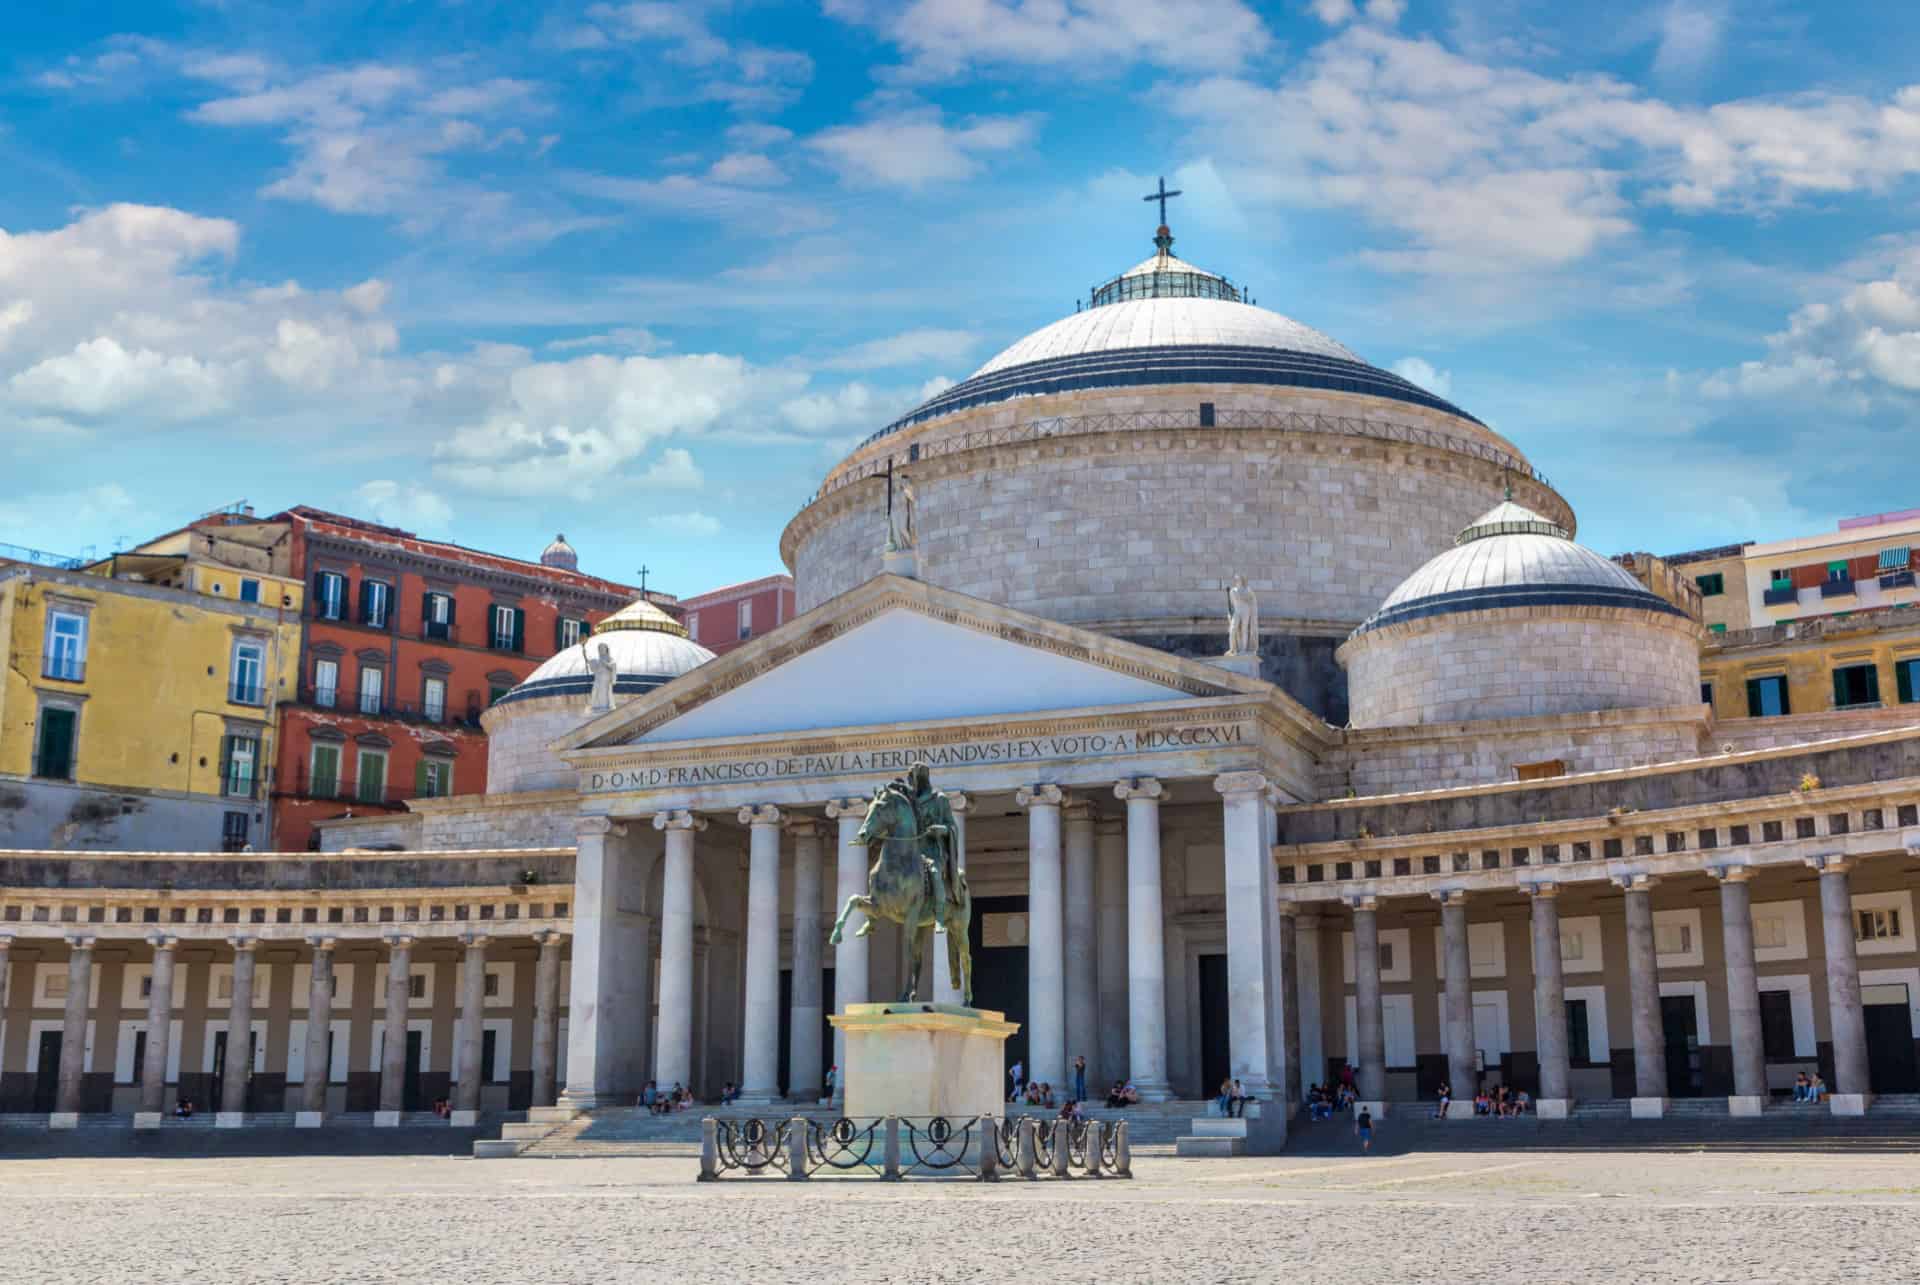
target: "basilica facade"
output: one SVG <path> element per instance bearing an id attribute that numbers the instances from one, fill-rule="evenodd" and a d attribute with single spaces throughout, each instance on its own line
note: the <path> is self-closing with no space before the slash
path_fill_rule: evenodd
<path id="1" fill-rule="evenodd" d="M 1910 872 L 1920 836 L 1920 726 L 1895 707 L 1847 720 L 1719 719 L 1701 699 L 1699 599 L 1580 546 L 1571 507 L 1514 444 L 1473 417 L 1176 256 L 1163 226 L 1151 257 L 869 439 L 833 469 L 781 537 L 801 614 L 716 658 L 652 603 L 635 602 L 488 709 L 489 793 L 418 800 L 406 812 L 322 822 L 322 855 L 0 854 L 0 1111 L 156 1111 L 184 1092 L 231 1112 L 398 1112 L 443 1094 L 458 1108 L 628 1103 L 647 1081 L 757 1102 L 818 1100 L 839 1057 L 828 1013 L 905 989 L 902 940 L 889 925 L 829 948 L 826 928 L 867 876 L 855 835 L 875 786 L 924 761 L 953 805 L 974 905 L 975 1000 L 1020 1024 L 1009 1050 L 1037 1081 L 1132 1081 L 1147 1099 L 1204 1097 L 1231 1075 L 1254 1097 L 1292 1099 L 1351 1064 L 1363 1099 L 1392 1104 L 1481 1083 L 1525 1087 L 1548 1116 L 1595 1098 L 1630 1098 L 1645 1115 L 1687 1096 L 1755 1112 L 1805 1070 L 1824 1074 L 1839 1111 L 1914 1088 L 1920 978 Z M 1259 602 L 1252 646 L 1229 647 L 1228 588 L 1242 576 Z M 227 1033 L 246 1027 L 252 1055 L 226 1057 Z M 936 967 L 920 997 L 956 998 Z"/>

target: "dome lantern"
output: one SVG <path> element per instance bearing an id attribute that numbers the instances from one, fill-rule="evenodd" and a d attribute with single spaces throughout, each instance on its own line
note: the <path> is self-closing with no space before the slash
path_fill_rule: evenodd
<path id="1" fill-rule="evenodd" d="M 557 534 L 553 542 L 548 545 L 542 553 L 539 560 L 543 566 L 569 571 L 578 571 L 578 553 L 565 539 L 564 534 Z"/>

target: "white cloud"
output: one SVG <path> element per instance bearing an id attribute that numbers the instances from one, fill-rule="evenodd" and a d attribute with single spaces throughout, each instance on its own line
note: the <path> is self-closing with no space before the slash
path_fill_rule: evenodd
<path id="1" fill-rule="evenodd" d="M 1022 147 L 1037 133 L 1038 119 L 1031 116 L 976 117 L 954 128 L 943 123 L 938 113 L 929 111 L 910 116 L 892 115 L 858 124 L 834 127 L 812 136 L 806 144 L 824 157 L 847 181 L 861 185 L 919 189 L 929 184 L 971 177 L 982 169 L 985 156 Z"/>
<path id="2" fill-rule="evenodd" d="M 227 407 L 226 374 L 217 367 L 187 355 L 169 355 L 146 348 L 128 350 L 112 337 L 102 336 L 77 344 L 71 352 L 44 360 L 8 379 L 8 390 L 20 404 L 35 410 L 78 419 L 93 419 L 134 411 L 161 419 L 193 419 Z"/>
<path id="3" fill-rule="evenodd" d="M 787 182 L 786 174 L 764 154 L 737 152 L 722 157 L 709 168 L 708 177 L 718 182 L 754 186 L 772 186 Z"/>
<path id="4" fill-rule="evenodd" d="M 437 493 L 414 484 L 385 479 L 375 479 L 362 484 L 353 492 L 358 509 L 379 522 L 431 535 L 445 532 L 453 517 L 452 507 Z"/>
<path id="5" fill-rule="evenodd" d="M 1688 84 L 1698 79 L 1705 73 L 1720 51 L 1728 15 L 1723 3 L 1703 3 L 1699 0 L 1670 0 L 1660 17 L 1659 34 L 1653 65 L 1654 77 L 1664 83 Z"/>
<path id="6" fill-rule="evenodd" d="M 1442 398 L 1448 398 L 1451 393 L 1451 375 L 1449 371 L 1438 370 L 1427 361 L 1418 357 L 1407 357 L 1393 363 L 1390 368 L 1392 372 Z"/>
<path id="7" fill-rule="evenodd" d="M 793 137 L 793 132 L 783 127 L 760 122 L 742 122 L 729 127 L 726 133 L 727 141 L 735 147 L 747 150 L 759 150 L 771 147 L 790 141 Z"/>
<path id="8" fill-rule="evenodd" d="M 689 511 L 677 513 L 656 514 L 647 518 L 647 525 L 654 530 L 680 536 L 710 537 L 718 534 L 724 528 L 718 520 L 705 512 L 697 511 Z"/>
<path id="9" fill-rule="evenodd" d="M 648 329 L 637 327 L 618 327 L 611 330 L 587 335 L 549 341 L 544 348 L 554 351 L 594 350 L 632 354 L 650 353 L 665 345 L 661 339 Z"/>
<path id="10" fill-rule="evenodd" d="M 631 48 L 644 64 L 643 84 L 648 97 L 664 101 L 718 101 L 740 111 L 769 112 L 790 105 L 811 80 L 814 68 L 811 57 L 800 51 L 730 41 L 713 31 L 695 5 L 639 0 L 633 3 L 592 5 L 580 22 L 552 27 L 548 42 L 566 50 L 601 53 Z"/>
<path id="11" fill-rule="evenodd" d="M 56 546 L 54 551 L 77 557 L 82 551 L 60 545 L 60 533 L 77 529 L 96 529 L 109 523 L 124 523 L 137 527 L 138 506 L 131 493 L 116 481 L 86 487 L 13 496 L 0 501 L 0 539 L 33 547 Z"/>
<path id="12" fill-rule="evenodd" d="M 642 485 L 649 489 L 698 491 L 704 488 L 705 478 L 689 451 L 683 448 L 669 447 L 663 450 L 640 478 Z"/>
<path id="13" fill-rule="evenodd" d="M 930 328 L 921 328 L 860 344 L 823 363 L 823 368 L 841 370 L 865 370 L 934 363 L 946 364 L 964 360 L 978 344 L 980 336 L 970 331 Z"/>

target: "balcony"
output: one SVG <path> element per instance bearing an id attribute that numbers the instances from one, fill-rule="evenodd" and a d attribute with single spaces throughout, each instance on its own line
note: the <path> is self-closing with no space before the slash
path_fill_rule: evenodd
<path id="1" fill-rule="evenodd" d="M 475 730 L 480 730 L 480 708 L 471 705 L 464 715 L 457 714 L 448 705 L 430 705 L 424 702 L 391 700 L 385 697 L 369 701 L 362 694 L 333 687 L 316 687 L 304 685 L 300 688 L 299 703 L 322 709 L 337 709 L 371 718 L 397 719 L 401 721 Z"/>
<path id="2" fill-rule="evenodd" d="M 85 681 L 85 662 L 76 656 L 47 655 L 43 662 L 43 677 L 63 682 L 80 683 Z"/>
<path id="3" fill-rule="evenodd" d="M 398 807 L 408 800 L 425 797 L 440 797 L 410 788 L 401 788 L 380 778 L 358 781 L 348 777 L 316 775 L 303 768 L 291 781 L 280 786 L 275 792 L 277 796 L 314 801 L 335 801 L 343 805 L 361 805 L 375 807 Z"/>
<path id="4" fill-rule="evenodd" d="M 232 799 L 253 799 L 258 796 L 260 785 L 258 778 L 252 773 L 238 773 L 229 771 L 222 784 L 221 797 Z"/>
<path id="5" fill-rule="evenodd" d="M 266 702 L 266 690 L 264 685 L 237 681 L 230 684 L 228 694 L 229 703 L 256 706 L 264 706 Z"/>
<path id="6" fill-rule="evenodd" d="M 1766 606 L 1792 605 L 1797 602 L 1798 591 L 1790 584 L 1770 586 L 1763 593 L 1763 601 Z"/>
<path id="7" fill-rule="evenodd" d="M 1825 599 L 1854 596 L 1856 592 L 1855 582 L 1849 577 L 1841 579 L 1830 579 L 1821 583 L 1820 587 L 1821 597 Z"/>
<path id="8" fill-rule="evenodd" d="M 1915 578 L 1913 570 L 1905 570 L 1883 573 L 1878 578 L 1878 586 L 1883 591 L 1915 587 Z"/>

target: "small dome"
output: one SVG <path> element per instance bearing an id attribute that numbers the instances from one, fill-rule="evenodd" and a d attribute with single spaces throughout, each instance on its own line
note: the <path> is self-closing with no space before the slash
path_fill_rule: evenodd
<path id="1" fill-rule="evenodd" d="M 615 698 L 630 697 L 652 690 L 714 658 L 714 653 L 687 638 L 687 629 L 653 603 L 640 599 L 599 623 L 591 637 L 552 656 L 496 703 L 495 707 L 538 697 L 584 698 L 592 693 L 591 661 L 605 645 L 616 669 Z"/>
<path id="2" fill-rule="evenodd" d="M 686 627 L 661 608 L 645 598 L 640 598 L 595 625 L 594 634 L 599 635 L 622 631 L 651 631 L 671 634 L 683 639 L 690 636 Z"/>
<path id="3" fill-rule="evenodd" d="M 542 553 L 540 559 L 541 564 L 549 567 L 571 571 L 578 571 L 578 556 L 576 550 L 567 543 L 563 534 L 557 534 L 554 540 Z"/>
<path id="4" fill-rule="evenodd" d="M 1644 587 L 1631 573 L 1603 556 L 1573 541 L 1564 527 L 1510 500 L 1495 507 L 1460 532 L 1454 548 L 1436 556 L 1401 583 L 1355 632 L 1353 637 L 1412 620 L 1506 607 L 1589 606 L 1631 608 L 1684 617 L 1684 613 Z"/>

